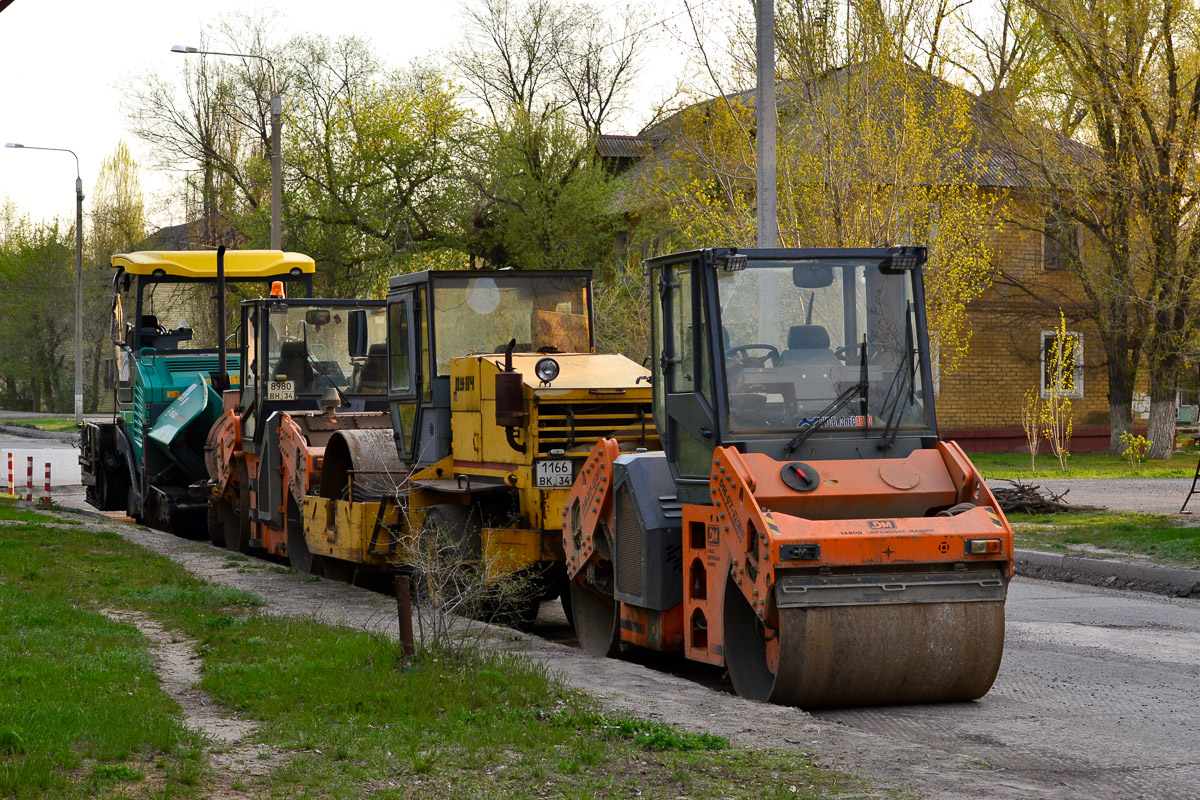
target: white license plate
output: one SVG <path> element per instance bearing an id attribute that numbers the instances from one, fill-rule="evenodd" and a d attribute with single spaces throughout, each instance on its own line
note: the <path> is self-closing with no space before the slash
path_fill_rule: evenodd
<path id="1" fill-rule="evenodd" d="M 569 460 L 546 460 L 535 462 L 534 466 L 535 472 L 535 488 L 570 488 L 573 483 L 573 463 Z"/>
<path id="2" fill-rule="evenodd" d="M 291 401 L 295 399 L 295 381 L 279 381 L 273 380 L 268 382 L 267 391 L 267 401 Z"/>

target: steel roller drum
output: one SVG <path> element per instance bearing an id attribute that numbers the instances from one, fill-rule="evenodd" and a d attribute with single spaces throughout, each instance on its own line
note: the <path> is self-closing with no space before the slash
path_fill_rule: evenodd
<path id="1" fill-rule="evenodd" d="M 776 643 L 764 641 L 763 627 L 734 584 L 728 584 L 725 599 L 725 655 L 731 678 L 739 695 L 752 699 L 807 708 L 839 707 L 975 700 L 988 692 L 999 670 L 1004 644 L 1004 601 L 858 605 L 779 609 L 778 663 L 773 673 L 768 665 Z"/>
<path id="2" fill-rule="evenodd" d="M 394 494 L 407 480 L 408 471 L 399 459 L 392 429 L 345 430 L 335 433 L 328 443 L 323 457 L 319 493 L 322 498 L 348 499 L 351 476 L 353 472 L 354 499 L 359 502 L 379 500 L 382 496 Z"/>

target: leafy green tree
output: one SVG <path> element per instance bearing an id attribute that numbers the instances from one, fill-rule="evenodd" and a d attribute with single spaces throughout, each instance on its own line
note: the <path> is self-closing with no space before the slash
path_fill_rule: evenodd
<path id="1" fill-rule="evenodd" d="M 99 175 L 91 199 L 91 229 L 87 236 L 84 268 L 85 294 L 84 312 L 85 366 L 90 368 L 90 379 L 85 389 L 85 408 L 93 413 L 98 406 L 103 385 L 104 360 L 112 355 L 110 313 L 112 272 L 110 259 L 113 254 L 128 251 L 146 238 L 144 198 L 139 177 L 139 167 L 125 142 L 121 141 L 110 155 L 102 161 Z"/>
<path id="2" fill-rule="evenodd" d="M 849 10 L 848 26 L 839 28 L 835 4 L 785 3 L 778 11 L 778 98 L 780 117 L 777 146 L 779 239 L 786 246 L 883 246 L 910 243 L 928 244 L 927 299 L 933 343 L 945 375 L 964 360 L 972 331 L 966 307 L 989 286 L 992 274 L 990 240 L 999 223 L 996 200 L 978 191 L 981 170 L 971 96 L 929 71 L 941 69 L 942 30 L 924 25 L 919 9 L 928 6 L 934 17 L 948 13 L 944 3 L 857 4 Z M 651 249 L 675 249 L 718 243 L 750 247 L 755 242 L 756 135 L 751 93 L 723 93 L 718 98 L 686 107 L 646 132 L 648 138 L 662 138 L 663 144 L 631 176 L 627 192 L 641 205 L 639 238 Z M 709 71 L 715 85 L 754 83 L 744 59 L 725 77 Z"/>
<path id="3" fill-rule="evenodd" d="M 0 403 L 9 409 L 68 413 L 73 405 L 73 378 L 71 374 L 73 327 L 74 247 L 74 229 L 60 227 L 58 221 L 35 223 L 22 217 L 11 204 L 0 210 L 0 295 L 6 299 L 6 312 L 0 320 Z"/>
<path id="4" fill-rule="evenodd" d="M 465 210 L 461 248 L 495 265 L 511 265 L 529 269 L 589 268 L 600 264 L 612 239 L 607 217 L 610 181 L 606 173 L 595 164 L 593 143 L 558 112 L 540 120 L 516 108 L 504 124 L 485 128 L 479 135 L 471 155 L 469 176 L 475 204 Z"/>
<path id="5" fill-rule="evenodd" d="M 1044 73 L 1039 99 L 1048 98 L 1052 108 L 1068 109 L 1066 132 L 1091 146 L 1092 160 L 1081 169 L 1063 157 L 1063 141 L 1052 137 L 1028 143 L 1029 158 L 1041 171 L 1061 213 L 1088 230 L 1104 258 L 1085 262 L 1076 248 L 1066 248 L 1088 297 L 1091 315 L 1099 328 L 1108 363 L 1112 419 L 1111 455 L 1122 453 L 1120 434 L 1129 429 L 1130 406 L 1139 356 L 1144 354 L 1149 366 L 1151 458 L 1169 458 L 1174 444 L 1175 390 L 1186 355 L 1196 338 L 1197 280 L 1194 265 L 1200 257 L 1200 233 L 1195 214 L 1200 127 L 1200 48 L 1194 35 L 1200 14 L 1195 4 L 1156 0 L 1142 3 L 1072 0 L 1050 3 L 1026 0 L 1051 44 L 1053 67 Z"/>
<path id="6" fill-rule="evenodd" d="M 383 72 L 365 42 L 351 38 L 332 40 L 314 36 L 293 43 L 294 69 L 285 145 L 289 242 L 319 261 L 318 279 L 326 291 L 356 295 L 382 292 L 400 263 L 418 252 L 439 247 L 444 242 L 450 205 L 461 192 L 460 167 L 455 160 L 464 117 L 445 78 L 435 70 L 418 68 L 405 72 Z"/>

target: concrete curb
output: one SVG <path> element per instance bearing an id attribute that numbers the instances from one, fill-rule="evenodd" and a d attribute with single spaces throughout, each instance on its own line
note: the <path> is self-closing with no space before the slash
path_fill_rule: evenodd
<path id="1" fill-rule="evenodd" d="M 0 433 L 22 438 L 39 439 L 49 439 L 63 441 L 72 441 L 78 443 L 80 434 L 76 432 L 47 431 L 16 425 L 0 423 Z"/>
<path id="2" fill-rule="evenodd" d="M 1063 582 L 1078 583 L 1108 588 L 1135 590 L 1186 598 L 1200 598 L 1200 569 L 1188 569 L 1023 549 L 1016 549 L 1014 555 L 1014 566 L 1017 574 L 1026 577 Z"/>

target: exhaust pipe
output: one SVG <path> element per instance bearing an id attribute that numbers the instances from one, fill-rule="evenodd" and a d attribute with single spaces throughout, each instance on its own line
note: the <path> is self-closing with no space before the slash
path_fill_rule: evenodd
<path id="1" fill-rule="evenodd" d="M 226 338 L 225 303 L 226 283 L 225 278 L 225 256 L 226 248 L 222 243 L 217 250 L 217 329 L 218 351 L 218 373 L 212 377 L 213 387 L 219 397 L 229 386 L 227 371 Z"/>

